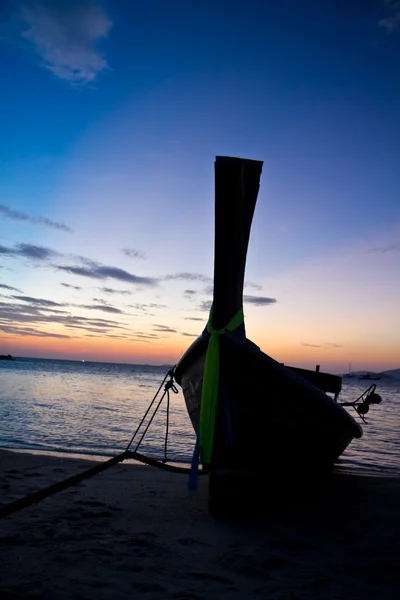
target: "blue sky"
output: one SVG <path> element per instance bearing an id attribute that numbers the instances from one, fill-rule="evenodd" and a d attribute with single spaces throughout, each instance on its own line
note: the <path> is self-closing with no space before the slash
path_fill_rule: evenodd
<path id="1" fill-rule="evenodd" d="M 213 163 L 215 155 L 230 155 L 265 160 L 248 257 L 245 308 L 248 335 L 277 360 L 308 366 L 318 363 L 338 372 L 351 361 L 358 368 L 398 368 L 400 319 L 400 171 L 398 164 L 400 153 L 400 3 L 395 1 L 277 2 L 259 1 L 215 2 L 104 2 L 8 1 L 0 8 L 0 65 L 4 90 L 0 97 L 0 326 L 0 348 L 20 355 L 94 358 L 132 362 L 174 362 L 207 320 L 213 259 Z"/>

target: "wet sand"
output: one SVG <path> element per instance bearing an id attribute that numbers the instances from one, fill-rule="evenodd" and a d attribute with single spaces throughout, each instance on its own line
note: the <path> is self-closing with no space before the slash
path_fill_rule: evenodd
<path id="1" fill-rule="evenodd" d="M 24 510 L 2 519 L 0 531 L 0 596 L 1 600 L 31 598 L 44 600 L 125 599 L 138 598 L 172 600 L 240 599 L 261 598 L 277 600 L 370 600 L 396 600 L 400 595 L 400 479 L 335 474 L 301 501 L 301 489 L 291 489 L 285 505 L 269 506 L 267 492 L 259 497 L 258 508 L 250 502 L 232 521 L 217 522 L 208 514 L 207 477 L 200 478 L 198 491 L 194 494 L 187 491 L 187 477 L 139 465 L 122 464 Z M 90 461 L 11 452 L 0 450 L 0 503 L 4 504 L 93 466 Z"/>

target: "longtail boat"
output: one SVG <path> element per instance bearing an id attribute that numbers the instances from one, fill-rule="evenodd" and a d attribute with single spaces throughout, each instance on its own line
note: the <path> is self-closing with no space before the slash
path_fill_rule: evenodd
<path id="1" fill-rule="evenodd" d="M 186 351 L 176 366 L 174 375 L 183 392 L 189 416 L 198 437 L 200 460 L 205 468 L 210 469 L 210 507 L 212 503 L 211 492 L 217 488 L 218 473 L 230 471 L 254 471 L 268 476 L 293 473 L 307 465 L 308 472 L 315 473 L 332 466 L 354 438 L 361 438 L 363 431 L 359 424 L 337 401 L 342 382 L 340 376 L 286 366 L 270 357 L 246 337 L 242 307 L 246 257 L 252 221 L 258 194 L 263 163 L 259 161 L 217 156 L 215 162 L 215 233 L 213 301 L 208 323 L 203 332 Z"/>

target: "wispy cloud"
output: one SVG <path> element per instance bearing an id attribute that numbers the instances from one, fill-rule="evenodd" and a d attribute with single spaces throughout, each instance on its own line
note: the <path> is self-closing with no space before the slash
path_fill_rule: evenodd
<path id="1" fill-rule="evenodd" d="M 72 337 L 72 336 L 44 331 L 29 327 L 21 327 L 9 325 L 5 325 L 0 323 L 0 330 L 6 333 L 23 336 L 43 337 L 54 338 L 59 338 L 63 339 Z"/>
<path id="2" fill-rule="evenodd" d="M 200 321 L 204 322 L 204 319 L 199 317 L 185 317 L 185 320 Z"/>
<path id="3" fill-rule="evenodd" d="M 12 291 L 15 291 L 21 293 L 21 290 L 18 289 L 11 286 L 5 285 L 7 284 L 1 284 L 0 282 L 0 288 Z"/>
<path id="4" fill-rule="evenodd" d="M 160 337 L 156 334 L 150 333 L 144 333 L 138 332 L 134 335 L 139 338 L 144 338 L 157 339 Z"/>
<path id="5" fill-rule="evenodd" d="M 370 252 L 375 253 L 393 253 L 400 252 L 400 245 L 398 244 L 393 244 L 391 245 L 383 246 L 372 248 L 368 251 Z"/>
<path id="6" fill-rule="evenodd" d="M 123 311 L 115 307 L 105 304 L 97 304 L 95 305 L 79 305 L 80 308 L 82 308 L 90 310 L 96 310 L 117 314 L 124 314 Z"/>
<path id="7" fill-rule="evenodd" d="M 67 288 L 70 288 L 76 290 L 81 290 L 82 288 L 78 286 L 73 285 L 65 283 L 61 283 L 61 285 Z"/>
<path id="8" fill-rule="evenodd" d="M 139 250 L 135 249 L 125 248 L 121 250 L 124 252 L 122 253 L 131 258 L 143 259 L 147 258 L 145 254 Z"/>
<path id="9" fill-rule="evenodd" d="M 158 331 L 164 333 L 177 333 L 177 330 L 169 327 L 167 326 L 154 324 L 153 329 L 154 331 Z"/>
<path id="10" fill-rule="evenodd" d="M 113 279 L 129 283 L 149 286 L 153 286 L 157 285 L 157 280 L 154 278 L 135 275 L 117 267 L 102 265 L 93 261 L 90 261 L 90 265 L 83 267 L 72 265 L 55 265 L 55 269 L 62 271 L 81 276 L 100 280 Z"/>
<path id="11" fill-rule="evenodd" d="M 211 300 L 206 300 L 208 301 L 202 301 L 199 306 L 199 310 L 207 312 L 209 312 L 211 308 L 212 302 Z"/>
<path id="12" fill-rule="evenodd" d="M 245 303 L 252 304 L 258 306 L 267 306 L 273 304 L 274 304 L 278 301 L 275 298 L 261 297 L 245 295 L 244 294 L 243 299 Z"/>
<path id="13" fill-rule="evenodd" d="M 204 283 L 208 283 L 212 281 L 213 280 L 209 277 L 201 274 L 195 273 L 183 272 L 179 272 L 181 273 L 170 274 L 165 276 L 164 280 L 178 280 L 199 281 Z"/>
<path id="14" fill-rule="evenodd" d="M 43 225 L 55 229 L 68 232 L 72 232 L 72 229 L 66 225 L 62 223 L 58 223 L 47 218 L 34 216 L 15 210 L 5 205 L 0 204 L 0 213 L 3 217 L 14 220 L 19 221 L 25 221 L 35 225 Z"/>
<path id="15" fill-rule="evenodd" d="M 24 243 L 19 243 L 12 248 L 3 246 L 0 245 L 0 254 L 13 257 L 22 257 L 34 260 L 45 261 L 59 256 L 59 253 L 47 247 Z"/>
<path id="16" fill-rule="evenodd" d="M 184 291 L 184 296 L 188 297 L 186 298 L 191 298 L 197 294 L 198 293 L 194 290 L 193 290 L 188 289 Z"/>
<path id="17" fill-rule="evenodd" d="M 107 294 L 113 294 L 130 295 L 133 293 L 132 292 L 128 290 L 117 290 L 112 288 L 106 287 L 102 287 L 100 288 L 96 288 L 100 291 Z"/>
<path id="18" fill-rule="evenodd" d="M 258 284 L 248 281 L 247 280 L 244 284 L 245 289 L 246 287 L 254 289 L 258 291 L 260 291 L 262 290 L 262 286 Z"/>
<path id="19" fill-rule="evenodd" d="M 40 306 L 52 307 L 57 306 L 57 307 L 64 306 L 66 305 L 64 304 L 58 303 L 53 301 L 44 299 L 40 299 L 32 297 L 19 295 L 13 295 L 12 298 L 32 304 Z"/>
<path id="20" fill-rule="evenodd" d="M 384 3 L 386 5 L 389 14 L 378 22 L 378 25 L 384 28 L 389 32 L 392 32 L 400 28 L 400 0 L 385 0 Z"/>
<path id="21" fill-rule="evenodd" d="M 73 256 L 63 255 L 53 249 L 42 246 L 24 243 L 20 243 L 12 247 L 8 247 L 0 245 L 0 255 L 16 258 L 26 258 L 36 261 L 40 261 L 46 267 L 50 266 L 55 269 L 62 272 L 98 280 L 114 280 L 146 287 L 157 286 L 159 281 L 157 278 L 136 275 L 118 267 L 110 265 L 104 265 L 86 257 L 82 256 Z M 98 288 L 104 292 L 109 294 L 116 293 L 128 295 L 131 292 L 123 290 L 119 291 L 109 287 Z M 81 262 L 83 264 L 57 264 L 54 260 L 60 258 L 66 260 L 70 259 Z M 79 286 L 74 286 L 63 282 L 64 287 L 79 289 Z M 153 304 L 152 307 L 161 307 L 161 305 Z"/>
<path id="22" fill-rule="evenodd" d="M 32 0 L 23 3 L 20 10 L 20 14 L 23 24 L 22 36 L 33 46 L 37 54 L 41 57 L 43 67 L 51 71 L 54 75 L 75 85 L 84 84 L 94 81 L 98 74 L 108 68 L 107 61 L 98 49 L 99 41 L 107 37 L 112 27 L 112 22 L 96 1 L 86 0 L 69 0 L 68 2 L 59 0 Z"/>
<path id="23" fill-rule="evenodd" d="M 342 346 L 341 344 L 333 343 L 328 342 L 320 344 L 315 344 L 311 343 L 301 342 L 301 346 L 315 348 L 329 349 L 332 348 L 341 348 Z"/>
<path id="24" fill-rule="evenodd" d="M 251 304 L 258 306 L 268 306 L 277 302 L 277 300 L 273 298 L 252 296 L 244 295 L 243 298 L 244 303 Z M 199 306 L 199 310 L 207 312 L 211 309 L 212 301 L 208 300 L 206 301 L 202 301 Z"/>
<path id="25" fill-rule="evenodd" d="M 59 308 L 52 308 L 55 306 L 67 307 L 71 305 L 62 305 L 45 299 L 33 298 L 26 296 L 14 296 L 15 300 L 19 299 L 21 303 L 9 302 L 0 302 L 0 331 L 11 332 L 11 327 L 14 327 L 14 333 L 17 333 L 15 328 L 26 327 L 26 331 L 23 335 L 30 335 L 29 328 L 36 328 L 42 326 L 46 327 L 46 331 L 41 332 L 40 336 L 58 337 L 50 332 L 47 334 L 47 328 L 53 324 L 62 326 L 68 329 L 81 330 L 90 333 L 98 333 L 106 337 L 111 333 L 121 332 L 125 335 L 132 335 L 133 332 L 123 324 L 116 321 L 100 318 L 91 318 L 73 315 L 67 310 L 63 310 Z"/>

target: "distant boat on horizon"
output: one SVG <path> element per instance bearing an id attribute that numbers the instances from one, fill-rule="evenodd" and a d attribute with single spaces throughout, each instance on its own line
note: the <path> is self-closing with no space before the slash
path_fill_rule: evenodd
<path id="1" fill-rule="evenodd" d="M 367 373 L 365 374 L 361 374 L 359 377 L 360 380 L 379 380 L 381 379 L 380 375 L 375 374 L 371 373 Z"/>
<path id="2" fill-rule="evenodd" d="M 15 360 L 12 355 L 8 354 L 9 355 L 0 355 L 0 360 Z"/>
<path id="3" fill-rule="evenodd" d="M 349 361 L 349 370 L 347 374 L 343 375 L 344 378 L 355 378 L 355 376 L 351 369 L 351 364 Z"/>

